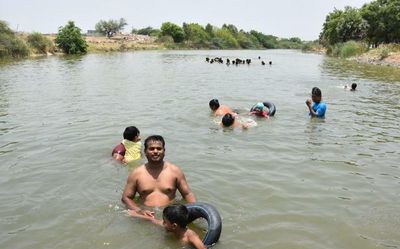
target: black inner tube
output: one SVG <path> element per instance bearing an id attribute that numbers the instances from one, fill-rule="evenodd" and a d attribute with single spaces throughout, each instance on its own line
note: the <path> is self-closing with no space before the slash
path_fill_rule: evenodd
<path id="1" fill-rule="evenodd" d="M 189 212 L 189 223 L 193 222 L 196 219 L 201 217 L 207 220 L 208 225 L 208 229 L 206 234 L 202 241 L 207 246 L 211 246 L 216 243 L 219 239 L 221 233 L 222 227 L 222 221 L 220 216 L 218 212 L 215 207 L 207 203 L 198 202 L 194 203 L 190 203 L 185 205 Z"/>

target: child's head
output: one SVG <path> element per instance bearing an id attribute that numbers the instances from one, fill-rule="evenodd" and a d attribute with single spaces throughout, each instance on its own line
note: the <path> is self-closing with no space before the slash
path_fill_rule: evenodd
<path id="1" fill-rule="evenodd" d="M 256 104 L 254 108 L 254 111 L 256 115 L 261 116 L 263 115 L 264 108 L 264 104 L 260 102 Z"/>
<path id="2" fill-rule="evenodd" d="M 234 124 L 235 119 L 232 114 L 228 113 L 224 115 L 222 119 L 222 123 L 224 127 L 229 127 Z"/>
<path id="3" fill-rule="evenodd" d="M 357 84 L 356 83 L 352 83 L 351 88 L 351 90 L 354 90 L 352 91 L 356 90 Z"/>
<path id="4" fill-rule="evenodd" d="M 135 126 L 131 126 L 126 128 L 123 134 L 123 138 L 127 140 L 135 142 L 140 141 L 140 131 Z"/>
<path id="5" fill-rule="evenodd" d="M 214 111 L 216 111 L 220 106 L 219 101 L 216 99 L 212 99 L 211 101 L 210 99 L 209 105 L 210 109 Z"/>
<path id="6" fill-rule="evenodd" d="M 188 223 L 189 214 L 188 210 L 185 205 L 180 204 L 176 204 L 174 205 L 170 205 L 163 209 L 163 224 L 166 230 L 172 232 L 173 232 L 181 228 L 186 228 L 186 227 Z"/>
<path id="7" fill-rule="evenodd" d="M 321 91 L 318 87 L 314 87 L 312 90 L 312 98 L 313 102 L 319 103 L 321 101 L 322 95 Z"/>

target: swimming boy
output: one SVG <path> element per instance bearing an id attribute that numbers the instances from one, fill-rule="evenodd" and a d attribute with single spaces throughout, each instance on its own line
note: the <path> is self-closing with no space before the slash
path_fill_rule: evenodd
<path id="1" fill-rule="evenodd" d="M 213 99 L 209 102 L 209 106 L 213 113 L 217 116 L 222 116 L 228 113 L 232 113 L 232 109 L 225 105 L 220 105 L 218 100 L 217 99 Z"/>
<path id="2" fill-rule="evenodd" d="M 125 162 L 123 163 L 128 163 L 141 159 L 141 149 L 142 145 L 140 141 L 141 140 L 140 133 L 139 129 L 134 126 L 131 126 L 126 128 L 123 134 L 123 138 L 122 142 L 115 147 L 112 152 L 112 155 L 115 160 Z"/>
<path id="3" fill-rule="evenodd" d="M 322 99 L 322 95 L 321 91 L 318 87 L 314 87 L 312 90 L 312 100 L 310 99 L 306 100 L 306 104 L 309 109 L 310 115 L 311 117 L 324 118 L 327 107 L 325 103 L 321 101 Z"/>
<path id="4" fill-rule="evenodd" d="M 197 234 L 192 230 L 187 227 L 189 215 L 188 209 L 184 205 L 180 204 L 176 204 L 167 206 L 163 211 L 163 220 L 159 220 L 149 216 L 139 214 L 131 210 L 126 211 L 130 216 L 145 219 L 150 221 L 153 223 L 164 227 L 167 232 L 171 232 L 180 242 L 184 246 L 191 245 L 198 249 L 205 249 L 206 247 L 201 240 Z"/>
<path id="5" fill-rule="evenodd" d="M 258 117 L 268 118 L 268 112 L 265 111 L 265 107 L 266 108 L 263 103 L 260 102 L 256 104 L 253 109 L 250 113 L 250 115 L 254 115 Z"/>
<path id="6" fill-rule="evenodd" d="M 242 122 L 236 117 L 230 113 L 228 113 L 224 115 L 220 124 L 223 128 L 231 128 L 240 127 L 244 129 L 251 128 L 249 127 L 257 126 L 257 123 L 253 120 L 249 119 L 245 121 L 247 122 Z"/>

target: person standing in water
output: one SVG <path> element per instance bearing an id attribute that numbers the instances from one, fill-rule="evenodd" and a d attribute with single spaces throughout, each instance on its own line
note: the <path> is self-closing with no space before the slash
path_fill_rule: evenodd
<path id="1" fill-rule="evenodd" d="M 139 199 L 142 204 L 149 207 L 159 207 L 168 205 L 175 200 L 176 191 L 178 190 L 181 194 L 185 201 L 189 203 L 196 202 L 196 198 L 194 194 L 191 190 L 187 182 L 184 174 L 178 166 L 164 160 L 165 152 L 165 142 L 162 136 L 154 135 L 146 138 L 144 144 L 145 148 L 144 150 L 148 162 L 133 170 L 128 177 L 126 185 L 122 195 L 122 202 L 133 212 L 143 215 L 154 217 L 154 213 L 149 210 L 143 209 L 135 202 L 135 198 L 136 194 L 139 194 Z"/>
<path id="2" fill-rule="evenodd" d="M 327 107 L 325 103 L 321 101 L 322 99 L 322 95 L 321 91 L 318 87 L 314 87 L 312 90 L 311 95 L 312 93 L 312 101 L 311 99 L 307 99 L 306 102 L 306 104 L 309 110 L 309 114 L 311 117 L 324 118 L 325 118 L 325 114 Z"/>

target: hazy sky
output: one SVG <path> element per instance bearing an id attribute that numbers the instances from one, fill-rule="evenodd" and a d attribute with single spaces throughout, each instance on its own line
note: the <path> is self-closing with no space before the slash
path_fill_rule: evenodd
<path id="1" fill-rule="evenodd" d="M 128 24 L 125 28 L 125 32 L 129 32 L 133 28 L 141 28 L 149 26 L 159 28 L 163 22 L 169 21 L 180 25 L 184 22 L 191 23 L 198 23 L 204 26 L 209 23 L 219 27 L 224 23 L 233 24 L 240 29 L 247 31 L 254 30 L 284 38 L 299 37 L 304 40 L 312 40 L 317 39 L 327 14 L 335 9 L 343 9 L 345 5 L 360 8 L 364 3 L 372 2 L 370 0 L 244 0 L 200 0 L 196 1 L 184 0 L 106 0 L 69 0 L 65 1 L 43 0 L 0 0 L 0 19 L 7 21 L 12 29 L 20 31 L 48 33 L 56 33 L 59 26 L 65 25 L 68 20 L 72 20 L 85 32 L 89 29 L 94 29 L 95 24 L 100 20 L 118 19 L 122 17 L 126 19 Z"/>

